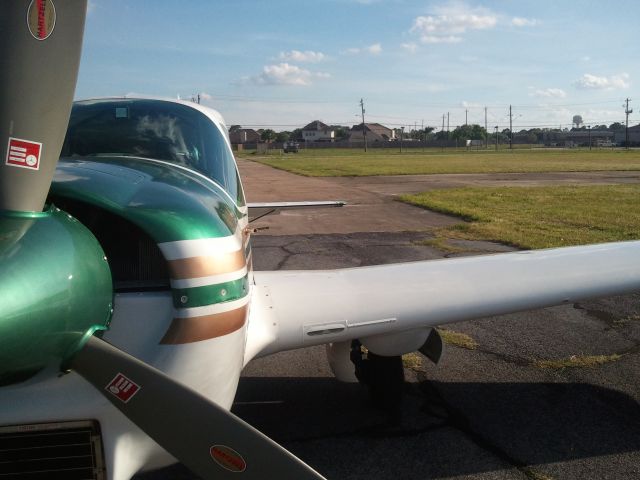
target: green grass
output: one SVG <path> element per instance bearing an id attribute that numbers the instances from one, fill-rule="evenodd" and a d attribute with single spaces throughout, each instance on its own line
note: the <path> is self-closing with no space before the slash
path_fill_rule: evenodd
<path id="1" fill-rule="evenodd" d="M 416 195 L 403 195 L 400 200 L 439 212 L 456 215 L 470 222 L 439 230 L 436 235 L 452 238 L 496 241 L 528 249 L 532 249 L 640 239 L 640 185 L 618 185 L 614 186 L 518 187 L 483 188 L 467 188 L 436 190 Z"/>
<path id="2" fill-rule="evenodd" d="M 473 338 L 466 334 L 447 329 L 442 328 L 438 328 L 438 332 L 443 342 L 455 346 L 471 350 L 475 350 L 478 346 L 478 344 Z"/>
<path id="3" fill-rule="evenodd" d="M 533 365 L 539 368 L 552 369 L 578 368 L 593 367 L 608 363 L 614 362 L 619 360 L 623 357 L 618 354 L 614 354 L 610 355 L 600 355 L 580 356 L 574 355 L 568 358 L 553 360 L 536 360 Z"/>
<path id="4" fill-rule="evenodd" d="M 588 171 L 640 170 L 640 150 L 564 150 L 524 149 L 493 151 L 442 151 L 435 149 L 408 151 L 401 153 L 395 149 L 373 149 L 366 153 L 360 150 L 340 149 L 319 149 L 317 150 L 303 150 L 297 154 L 280 155 L 276 154 L 261 155 L 239 152 L 238 157 L 257 161 L 281 169 L 307 176 L 358 176 L 463 173 L 480 173 Z"/>
<path id="5" fill-rule="evenodd" d="M 518 469 L 530 479 L 533 480 L 554 480 L 553 477 L 547 475 L 538 471 L 531 467 L 523 467 Z"/>
<path id="6" fill-rule="evenodd" d="M 413 352 L 406 354 L 402 355 L 402 361 L 405 368 L 415 369 L 419 369 L 423 366 L 422 359 L 422 355 L 417 352 Z"/>

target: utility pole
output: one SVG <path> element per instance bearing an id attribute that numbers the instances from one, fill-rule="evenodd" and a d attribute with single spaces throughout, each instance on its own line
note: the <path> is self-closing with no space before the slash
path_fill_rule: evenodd
<path id="1" fill-rule="evenodd" d="M 630 99 L 628 97 L 626 100 L 626 105 L 622 106 L 625 107 L 626 120 L 625 135 L 625 144 L 627 151 L 629 148 L 629 135 L 628 130 L 629 116 L 633 111 L 633 110 L 629 108 L 629 103 Z"/>
<path id="2" fill-rule="evenodd" d="M 510 145 L 510 149 L 514 148 L 513 147 L 513 139 L 512 120 L 512 107 L 510 104 L 509 108 L 510 128 L 510 137 L 509 141 Z"/>
<path id="3" fill-rule="evenodd" d="M 363 133 L 364 145 L 364 151 L 367 152 L 367 148 L 366 129 L 365 118 L 364 116 L 365 112 L 363 99 L 361 98 L 360 104 L 361 108 L 362 120 Z"/>
<path id="4" fill-rule="evenodd" d="M 401 129 L 400 146 L 400 153 L 402 153 L 403 142 L 404 132 L 404 126 L 402 126 Z"/>
<path id="5" fill-rule="evenodd" d="M 444 132 L 445 130 L 445 114 L 443 114 L 442 119 L 442 130 L 440 131 Z"/>
<path id="6" fill-rule="evenodd" d="M 450 124 L 449 122 L 450 118 L 450 114 L 451 113 L 447 112 L 447 140 L 449 140 L 449 130 Z"/>
<path id="7" fill-rule="evenodd" d="M 497 152 L 498 148 L 498 128 L 499 128 L 496 124 L 495 129 L 495 149 Z"/>
<path id="8" fill-rule="evenodd" d="M 589 150 L 593 149 L 592 148 L 591 137 L 591 125 L 588 126 L 589 138 Z"/>
<path id="9" fill-rule="evenodd" d="M 489 133 L 488 135 L 487 120 L 487 108 L 485 105 L 484 109 L 485 117 L 485 148 L 488 149 L 488 139 Z"/>
<path id="10" fill-rule="evenodd" d="M 465 126 L 469 125 L 468 124 L 468 109 L 465 109 Z"/>

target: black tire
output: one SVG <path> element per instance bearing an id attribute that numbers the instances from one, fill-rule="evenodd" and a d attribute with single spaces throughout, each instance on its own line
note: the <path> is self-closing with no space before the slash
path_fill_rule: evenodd
<path id="1" fill-rule="evenodd" d="M 368 351 L 369 386 L 371 397 L 375 404 L 380 407 L 391 412 L 398 410 L 401 406 L 404 389 L 404 368 L 401 356 L 393 356 L 389 357 L 377 355 Z"/>
<path id="2" fill-rule="evenodd" d="M 367 359 L 363 358 L 363 352 L 359 340 L 354 340 L 352 344 L 351 359 L 355 366 L 355 374 L 360 382 L 368 387 L 371 398 L 375 405 L 387 411 L 394 416 L 399 415 L 404 389 L 404 368 L 401 356 L 381 356 L 367 351 Z"/>

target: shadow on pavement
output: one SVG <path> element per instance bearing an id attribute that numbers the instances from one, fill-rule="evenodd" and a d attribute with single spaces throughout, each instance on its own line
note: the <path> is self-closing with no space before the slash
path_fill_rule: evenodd
<path id="1" fill-rule="evenodd" d="M 437 478 L 479 474 L 487 472 L 640 451 L 640 406 L 631 396 L 609 389 L 581 383 L 454 383 L 429 381 L 407 384 L 401 422 L 390 422 L 391 416 L 373 407 L 364 388 L 357 384 L 342 384 L 330 378 L 271 378 L 243 377 L 240 383 L 233 412 L 290 450 L 330 479 L 389 478 Z M 193 478 L 185 468 L 178 465 L 153 474 L 141 475 L 139 479 L 164 478 Z"/>

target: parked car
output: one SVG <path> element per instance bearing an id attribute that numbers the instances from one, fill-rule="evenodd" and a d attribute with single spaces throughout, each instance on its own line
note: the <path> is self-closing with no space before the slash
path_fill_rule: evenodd
<path id="1" fill-rule="evenodd" d="M 288 142 L 285 142 L 283 147 L 284 151 L 284 153 L 297 153 L 299 150 L 299 144 L 296 142 L 290 141 L 286 141 Z"/>

